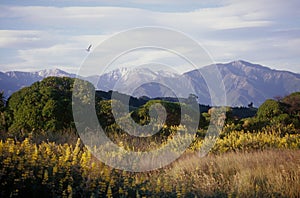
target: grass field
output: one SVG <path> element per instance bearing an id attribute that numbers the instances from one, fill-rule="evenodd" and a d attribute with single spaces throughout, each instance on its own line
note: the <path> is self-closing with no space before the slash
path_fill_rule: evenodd
<path id="1" fill-rule="evenodd" d="M 229 150 L 225 153 L 211 154 L 201 158 L 192 151 L 188 151 L 173 163 L 161 169 L 147 172 L 135 173 L 113 169 L 100 162 L 85 148 L 81 148 L 79 140 L 76 145 L 48 143 L 34 144 L 29 139 L 19 142 L 9 139 L 0 142 L 0 197 L 20 196 L 33 197 L 300 197 L 300 149 L 268 148 L 257 150 L 240 150 L 236 152 Z"/>

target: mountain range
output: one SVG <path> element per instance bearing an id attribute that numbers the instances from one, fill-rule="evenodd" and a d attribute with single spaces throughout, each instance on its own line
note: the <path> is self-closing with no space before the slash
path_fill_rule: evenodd
<path id="1" fill-rule="evenodd" d="M 208 74 L 213 72 L 216 66 L 219 71 L 224 84 L 226 95 L 226 104 L 230 106 L 245 106 L 252 102 L 254 106 L 258 106 L 263 103 L 266 99 L 273 98 L 278 96 L 283 97 L 293 92 L 300 91 L 300 74 L 284 71 L 275 70 L 258 64 L 254 64 L 246 61 L 238 60 L 229 63 L 210 65 L 181 74 L 179 74 L 164 70 L 158 71 L 151 70 L 151 68 L 135 68 L 137 69 L 122 68 L 108 72 L 100 76 L 95 75 L 86 77 L 79 77 L 93 83 L 97 89 L 105 91 L 112 90 L 138 97 L 145 96 L 152 98 L 159 97 L 186 97 L 193 92 L 198 98 L 199 103 L 204 104 L 211 104 L 210 93 L 205 79 L 202 74 Z M 45 70 L 34 72 L 22 72 L 18 71 L 0 72 L 0 90 L 3 90 L 6 97 L 8 97 L 14 92 L 37 81 L 49 76 L 59 76 L 76 77 L 76 75 L 68 73 L 58 69 Z M 210 78 L 214 78 L 215 74 L 211 74 Z"/>
<path id="2" fill-rule="evenodd" d="M 29 86 L 33 83 L 41 80 L 47 77 L 52 76 L 61 76 L 72 77 L 76 77 L 76 75 L 74 74 L 70 74 L 61 70 L 57 69 L 47 69 L 45 70 L 44 70 L 33 72 L 10 71 L 6 72 L 0 72 L 0 90 L 4 91 L 4 96 L 8 97 L 13 93 L 24 87 Z"/>

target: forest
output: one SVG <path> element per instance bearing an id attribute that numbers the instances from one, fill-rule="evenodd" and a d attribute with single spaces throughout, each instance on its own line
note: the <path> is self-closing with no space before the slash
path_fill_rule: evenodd
<path id="1" fill-rule="evenodd" d="M 200 113 L 196 120 L 189 116 L 197 113 L 193 105 L 195 99 L 192 94 L 187 98 L 149 98 L 145 96 L 137 98 L 113 91 L 106 92 L 94 89 L 90 83 L 77 79 L 65 77 L 48 77 L 12 94 L 9 98 L 5 98 L 5 93 L 0 92 L 0 197 L 7 197 L 42 197 L 183 197 L 300 197 L 300 91 L 288 95 L 267 100 L 257 108 L 253 107 L 214 107 L 197 103 Z M 97 159 L 91 151 L 98 149 L 86 146 L 79 135 L 85 132 L 78 126 L 90 124 L 75 122 L 73 115 L 88 115 L 92 112 L 91 105 L 95 112 L 98 122 L 96 127 L 100 126 L 111 141 L 126 151 L 139 153 L 155 150 L 173 140 L 172 153 L 178 154 L 178 147 L 188 139 L 193 140 L 177 160 L 161 168 L 142 172 L 129 171 L 113 168 Z M 149 137 L 134 137 L 122 129 L 117 122 L 113 108 L 117 108 L 117 113 L 120 120 L 133 119 L 140 127 L 151 123 L 151 107 L 157 104 L 165 108 L 166 119 L 157 133 Z M 215 143 L 204 157 L 199 157 L 198 152 L 204 144 L 209 128 L 220 121 L 215 115 L 217 111 L 222 111 L 224 120 L 220 128 L 216 127 Z M 190 134 L 188 124 L 197 126 L 195 134 Z M 128 114 L 120 110 L 129 106 Z M 155 109 L 157 118 L 159 121 L 160 111 Z M 188 125 L 182 125 L 182 119 L 184 119 Z M 112 159 L 115 153 L 107 153 Z M 78 103 L 77 108 L 73 107 Z"/>

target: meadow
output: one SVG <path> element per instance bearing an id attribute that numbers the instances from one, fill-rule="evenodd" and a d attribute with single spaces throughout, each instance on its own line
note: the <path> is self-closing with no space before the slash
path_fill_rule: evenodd
<path id="1" fill-rule="evenodd" d="M 75 144 L 59 144 L 52 142 L 33 143 L 29 138 L 19 141 L 8 139 L 0 141 L 0 169 L 1 197 L 27 196 L 34 197 L 300 197 L 300 139 L 298 134 L 281 136 L 274 132 L 268 133 L 247 133 L 233 132 L 223 139 L 219 139 L 209 154 L 204 157 L 198 157 L 197 148 L 202 143 L 196 142 L 178 159 L 166 167 L 150 171 L 137 173 L 114 169 L 101 162 L 85 147 L 81 143 L 79 138 Z"/>
<path id="2" fill-rule="evenodd" d="M 72 97 L 74 79 L 68 78 L 49 77 L 13 94 L 6 102 L 0 93 L 0 197 L 300 197 L 300 93 L 294 93 L 277 100 L 268 99 L 258 108 L 248 107 L 212 107 L 199 105 L 201 111 L 197 113 L 191 104 L 193 98 L 181 99 L 181 103 L 164 98 L 159 99 L 137 98 L 118 93 L 120 100 L 111 100 L 111 92 L 96 92 L 87 81 L 77 85 L 79 92 Z M 151 158 L 138 164 L 134 161 L 148 151 L 153 151 L 154 156 L 161 156 L 160 148 L 167 145 L 171 156 L 179 156 L 174 161 L 159 168 L 146 170 L 142 169 L 150 164 L 160 164 L 159 158 Z M 165 108 L 166 118 L 164 123 L 152 126 L 152 131 L 159 131 L 148 137 L 132 136 L 129 132 L 141 132 L 139 127 L 149 124 L 153 119 L 160 120 L 160 110 L 155 110 L 158 117 L 150 117 L 152 105 L 157 105 Z M 72 104 L 80 102 L 74 113 L 89 119 L 90 112 L 95 111 L 96 118 L 110 142 L 103 144 L 97 144 L 96 134 L 98 125 L 88 119 L 80 122 L 73 119 Z M 116 164 L 135 165 L 134 170 L 144 170 L 134 172 L 110 166 L 97 158 L 99 153 Z M 118 108 L 116 112 L 120 114 L 119 119 L 133 131 L 122 130 L 112 112 L 112 105 Z M 123 158 L 119 155 L 135 152 L 137 158 Z M 120 113 L 126 104 L 121 101 L 129 101 L 129 113 Z M 122 153 L 109 152 L 113 143 L 120 149 Z M 132 125 L 127 118 L 131 118 L 138 125 Z M 191 126 L 197 126 L 195 133 L 191 133 Z M 182 118 L 188 125 L 181 125 Z M 182 154 L 182 145 L 188 145 L 184 149 Z M 88 140 L 96 144 L 86 144 Z M 200 112 L 199 117 L 192 117 Z"/>

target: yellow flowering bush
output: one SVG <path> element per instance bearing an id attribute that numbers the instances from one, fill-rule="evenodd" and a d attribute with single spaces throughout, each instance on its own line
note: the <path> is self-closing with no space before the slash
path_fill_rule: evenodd
<path id="1" fill-rule="evenodd" d="M 232 131 L 222 138 L 218 138 L 209 155 L 217 158 L 201 158 L 189 157 L 193 151 L 197 151 L 201 147 L 203 139 L 199 138 L 195 140 L 183 157 L 165 168 L 143 173 L 134 173 L 113 169 L 98 161 L 87 148 L 83 146 L 79 138 L 76 144 L 59 144 L 52 142 L 33 143 L 31 139 L 27 138 L 22 141 L 16 141 L 12 139 L 0 140 L 0 197 L 22 196 L 57 197 L 182 197 L 248 195 L 243 190 L 245 185 L 249 191 L 253 190 L 249 183 L 258 181 L 252 179 L 251 172 L 247 173 L 234 161 L 255 151 L 278 149 L 289 152 L 294 152 L 289 164 L 284 164 L 281 172 L 274 165 L 272 174 L 279 173 L 277 180 L 266 174 L 266 181 L 262 177 L 263 182 L 270 182 L 274 179 L 274 183 L 268 184 L 270 188 L 262 189 L 255 189 L 260 193 L 266 193 L 271 196 L 272 194 L 271 186 L 275 186 L 278 191 L 278 195 L 299 195 L 300 192 L 293 187 L 299 183 L 291 183 L 299 179 L 300 162 L 295 161 L 299 155 L 300 141 L 299 134 L 287 134 L 283 135 L 275 131 L 265 129 L 264 131 L 253 133 L 241 131 Z M 173 152 L 178 152 L 176 146 L 185 142 L 188 135 L 183 133 L 174 143 Z M 285 192 L 276 185 L 281 182 L 285 181 L 291 186 L 290 191 Z M 232 153 L 231 151 L 237 152 L 231 160 L 223 153 Z M 277 154 L 275 150 L 272 154 L 280 159 L 286 154 Z M 216 159 L 220 160 L 225 166 L 221 168 Z M 262 157 L 268 157 L 269 154 L 261 154 Z M 240 155 L 237 151 L 247 152 Z M 242 188 L 235 189 L 236 184 Z M 289 171 L 287 175 L 283 170 Z M 247 159 L 251 165 L 251 159 Z"/>

